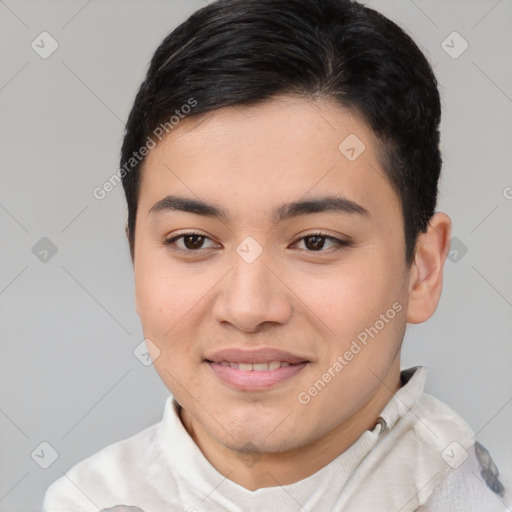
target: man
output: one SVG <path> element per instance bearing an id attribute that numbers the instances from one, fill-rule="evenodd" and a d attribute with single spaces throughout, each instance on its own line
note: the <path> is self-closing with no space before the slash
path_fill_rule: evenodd
<path id="1" fill-rule="evenodd" d="M 427 370 L 420 366 L 400 371 L 400 352 L 407 323 L 422 323 L 432 316 L 438 305 L 451 230 L 450 217 L 435 210 L 441 163 L 439 148 L 440 101 L 434 73 L 418 47 L 398 26 L 373 10 L 350 0 L 220 0 L 196 12 L 164 40 L 154 55 L 127 122 L 119 172 L 128 202 L 127 234 L 134 266 L 137 309 L 153 364 L 171 393 L 161 422 L 82 461 L 49 488 L 43 509 L 49 512 L 106 510 L 183 511 L 323 511 L 506 510 L 506 493 L 490 454 L 477 442 L 469 425 L 445 404 L 423 392 Z"/>

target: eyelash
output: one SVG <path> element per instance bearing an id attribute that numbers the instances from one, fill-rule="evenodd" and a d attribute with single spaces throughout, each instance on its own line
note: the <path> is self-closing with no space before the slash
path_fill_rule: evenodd
<path id="1" fill-rule="evenodd" d="M 177 248 L 178 247 L 171 247 L 171 245 L 180 239 L 190 236 L 198 236 L 205 240 L 212 240 L 202 233 L 192 232 L 187 232 L 166 240 L 164 241 L 164 245 L 175 251 L 190 254 L 199 253 L 202 249 L 193 250 Z M 314 232 L 303 236 L 292 243 L 295 244 L 307 238 L 320 237 L 333 242 L 336 246 L 332 252 L 338 251 L 350 246 L 350 242 L 331 236 L 321 232 Z M 304 249 L 302 250 L 311 253 L 324 253 L 329 251 L 321 250 L 316 251 Z"/>

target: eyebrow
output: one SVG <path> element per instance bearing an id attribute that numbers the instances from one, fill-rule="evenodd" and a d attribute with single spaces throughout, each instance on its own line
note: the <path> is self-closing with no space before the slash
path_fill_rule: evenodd
<path id="1" fill-rule="evenodd" d="M 304 215 L 327 212 L 334 212 L 342 214 L 347 214 L 358 215 L 364 218 L 371 218 L 370 212 L 363 206 L 347 198 L 340 196 L 324 196 L 321 197 L 286 203 L 274 208 L 271 217 L 272 222 L 277 223 L 286 220 Z M 217 218 L 223 221 L 227 221 L 229 217 L 228 211 L 222 207 L 196 199 L 171 195 L 169 195 L 153 205 L 149 211 L 149 214 L 170 211 L 181 211 L 195 214 L 207 217 Z"/>

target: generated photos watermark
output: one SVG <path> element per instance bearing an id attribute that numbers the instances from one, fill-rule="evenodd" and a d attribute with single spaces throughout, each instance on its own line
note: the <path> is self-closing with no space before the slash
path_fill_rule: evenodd
<path id="1" fill-rule="evenodd" d="M 368 343 L 370 338 L 375 338 L 385 327 L 403 308 L 402 303 L 396 302 L 386 312 L 380 315 L 379 319 L 375 321 L 374 325 L 366 328 L 357 335 L 356 339 L 353 340 L 348 350 L 338 356 L 329 368 L 306 390 L 300 392 L 297 396 L 298 401 L 305 406 L 326 387 L 328 383 L 340 373 Z"/>
<path id="2" fill-rule="evenodd" d="M 114 173 L 100 186 L 95 187 L 93 191 L 94 198 L 98 200 L 103 200 L 122 180 L 129 173 L 146 157 L 150 150 L 156 147 L 158 141 L 163 140 L 164 136 L 170 133 L 197 105 L 197 101 L 193 98 L 189 98 L 186 103 L 176 110 L 174 114 L 165 122 L 160 124 L 153 130 L 152 135 L 148 136 L 145 143 L 138 150 L 133 152 L 132 156 Z"/>

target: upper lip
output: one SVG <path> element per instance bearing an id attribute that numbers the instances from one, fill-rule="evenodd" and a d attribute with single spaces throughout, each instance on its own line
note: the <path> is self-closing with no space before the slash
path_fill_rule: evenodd
<path id="1" fill-rule="evenodd" d="M 310 362 L 305 358 L 286 351 L 270 348 L 262 348 L 249 350 L 247 349 L 234 348 L 228 348 L 212 353 L 205 358 L 208 361 L 220 363 L 220 362 L 224 361 L 240 363 L 267 363 L 271 361 L 289 362 L 291 364 L 295 364 L 305 362 Z"/>

